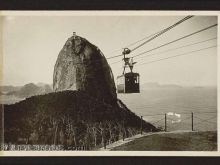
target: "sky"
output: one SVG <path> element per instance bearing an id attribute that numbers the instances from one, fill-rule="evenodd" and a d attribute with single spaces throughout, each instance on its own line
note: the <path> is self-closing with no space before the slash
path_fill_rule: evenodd
<path id="1" fill-rule="evenodd" d="M 98 47 L 104 54 L 106 58 L 121 54 L 123 48 L 132 43 L 161 30 L 175 23 L 186 16 L 6 16 L 3 20 L 3 72 L 4 76 L 3 85 L 23 85 L 31 82 L 36 83 L 42 82 L 52 84 L 53 82 L 53 71 L 56 60 L 59 53 L 66 41 L 71 36 L 73 32 L 89 41 Z M 137 63 L 134 67 L 134 72 L 140 73 L 141 84 L 148 82 L 157 82 L 161 84 L 175 84 L 187 86 L 217 86 L 217 49 L 216 47 L 178 57 L 152 63 L 148 64 L 143 64 L 148 62 L 197 50 L 217 45 L 217 40 L 215 39 L 195 45 L 167 52 L 164 51 L 193 43 L 198 42 L 217 37 L 217 26 L 205 31 L 151 52 L 134 59 Z M 146 44 L 140 48 L 132 52 L 129 56 L 137 55 L 137 54 L 151 49 L 178 38 L 217 23 L 217 17 L 213 16 L 195 16 L 172 29 L 166 33 Z M 123 62 L 113 63 L 121 60 L 121 57 L 107 60 L 112 69 L 115 78 L 122 73 Z M 163 51 L 164 53 L 156 54 Z"/>

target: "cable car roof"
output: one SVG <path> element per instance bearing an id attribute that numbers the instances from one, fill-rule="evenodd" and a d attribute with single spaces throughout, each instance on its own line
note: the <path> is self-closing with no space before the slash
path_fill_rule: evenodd
<path id="1" fill-rule="evenodd" d="M 126 76 L 124 77 L 131 76 L 139 76 L 139 73 L 129 72 L 124 74 L 123 74 L 119 76 L 116 77 L 118 78 L 123 77 Z"/>

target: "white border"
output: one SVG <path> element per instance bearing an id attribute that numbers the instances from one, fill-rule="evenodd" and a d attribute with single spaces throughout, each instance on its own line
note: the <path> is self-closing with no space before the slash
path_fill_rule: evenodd
<path id="1" fill-rule="evenodd" d="M 220 156 L 220 145 L 218 145 L 218 151 L 8 151 L 0 152 L 0 156 Z M 0 11 L 0 16 L 169 16 L 190 15 L 211 16 L 218 16 L 218 22 L 220 22 L 220 11 L 117 11 L 111 10 L 113 11 Z M 219 51 L 219 45 L 217 51 L 217 63 L 220 64 Z M 218 66 L 217 81 L 220 82 L 219 69 L 220 69 L 219 65 Z M 218 144 L 220 141 L 220 130 L 218 133 Z M 220 96 L 220 91 L 218 87 L 217 97 Z M 218 130 L 219 130 L 220 126 L 220 122 L 218 122 Z M 220 28 L 218 25 L 218 31 L 220 33 Z M 216 114 L 219 120 L 219 113 Z M 218 110 L 220 107 L 220 105 L 218 104 Z M 218 44 L 220 40 L 218 37 Z M 218 103 L 219 103 L 220 99 L 218 98 Z"/>

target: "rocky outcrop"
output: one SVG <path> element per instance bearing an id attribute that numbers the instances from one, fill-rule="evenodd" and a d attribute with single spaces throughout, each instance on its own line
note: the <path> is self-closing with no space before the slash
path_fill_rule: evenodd
<path id="1" fill-rule="evenodd" d="M 116 100 L 117 96 L 116 95 L 116 90 L 113 75 L 111 69 L 108 64 L 102 52 L 95 46 L 89 42 L 85 39 L 78 36 L 71 36 L 66 42 L 59 54 L 54 68 L 53 83 L 53 87 L 54 91 L 74 90 L 79 91 L 84 91 L 90 95 L 104 101 Z"/>

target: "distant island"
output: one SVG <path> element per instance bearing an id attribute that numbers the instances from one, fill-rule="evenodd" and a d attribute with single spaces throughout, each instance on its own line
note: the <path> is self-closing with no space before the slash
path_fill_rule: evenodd
<path id="1" fill-rule="evenodd" d="M 148 82 L 140 85 L 142 90 L 157 89 L 176 89 L 191 88 L 217 88 L 217 86 L 186 86 L 175 84 L 161 84 L 157 82 Z"/>

